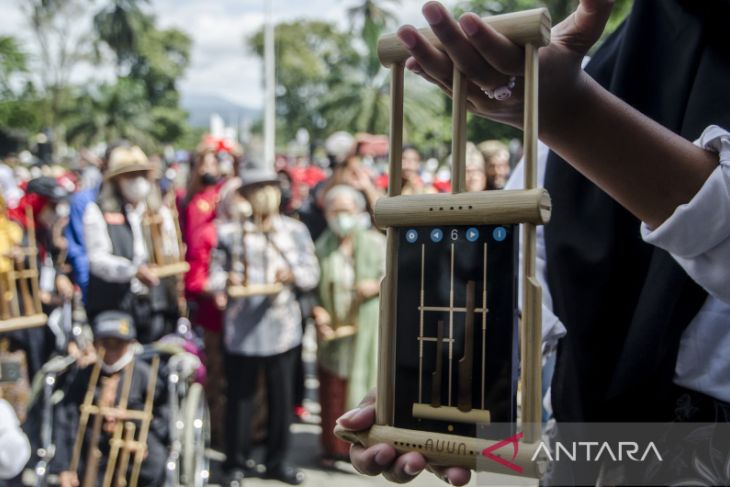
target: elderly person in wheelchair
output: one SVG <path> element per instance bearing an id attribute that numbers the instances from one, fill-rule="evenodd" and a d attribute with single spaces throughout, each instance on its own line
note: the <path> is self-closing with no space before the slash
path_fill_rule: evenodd
<path id="1" fill-rule="evenodd" d="M 43 394 L 39 395 L 41 431 L 37 452 L 39 457 L 35 469 L 37 487 L 47 485 L 48 472 L 59 472 L 59 483 L 65 487 L 107 485 L 152 486 L 205 485 L 208 477 L 208 466 L 205 449 L 209 442 L 208 416 L 200 380 L 201 366 L 187 333 L 170 336 L 155 344 L 143 347 L 136 342 L 136 330 L 130 314 L 109 310 L 97 316 L 94 322 L 94 342 L 99 358 L 96 364 L 82 368 L 74 364 L 74 357 L 58 357 L 47 364 L 36 382 L 43 385 Z"/>

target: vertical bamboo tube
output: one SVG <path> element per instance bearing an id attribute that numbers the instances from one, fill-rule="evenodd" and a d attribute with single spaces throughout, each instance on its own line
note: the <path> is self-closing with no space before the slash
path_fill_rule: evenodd
<path id="1" fill-rule="evenodd" d="M 532 224 L 523 224 L 523 299 L 521 329 L 522 361 L 522 418 L 526 442 L 539 441 L 541 420 L 541 397 L 542 393 L 541 378 L 541 288 L 535 276 L 536 268 L 536 226 Z M 524 157 L 525 161 L 524 184 L 525 189 L 531 189 L 537 186 L 538 99 L 538 49 L 533 45 L 528 43 L 525 47 L 524 128 Z"/>
<path id="2" fill-rule="evenodd" d="M 381 282 L 379 328 L 379 342 L 380 358 L 378 365 L 376 405 L 376 424 L 384 425 L 392 424 L 394 416 L 394 401 L 393 386 L 395 379 L 395 336 L 396 296 L 398 236 L 397 229 L 388 227 L 386 237 L 386 268 L 388 272 Z M 393 64 L 391 72 L 391 103 L 389 157 L 389 176 L 388 197 L 400 195 L 402 185 L 401 164 L 403 137 L 404 66 L 402 62 Z"/>
<path id="3" fill-rule="evenodd" d="M 120 449 L 120 441 L 124 432 L 124 423 L 118 418 L 110 444 L 109 456 L 102 485 L 104 487 L 111 487 L 115 468 Z M 118 407 L 121 411 L 126 411 L 131 387 L 133 373 L 134 361 L 130 361 L 125 368 L 125 375 L 120 400 Z M 98 414 L 102 414 L 100 410 Z"/>
<path id="4" fill-rule="evenodd" d="M 140 447 L 135 451 L 133 467 L 130 477 L 129 487 L 137 487 L 139 475 L 141 470 L 142 463 L 144 459 L 148 435 L 153 415 L 153 405 L 154 397 L 158 376 L 160 357 L 157 355 L 153 358 L 150 370 L 150 379 L 147 385 L 146 398 L 145 397 L 144 413 L 145 417 L 141 424 L 139 440 Z"/>
<path id="5" fill-rule="evenodd" d="M 452 166 L 451 170 L 452 190 L 453 194 L 465 192 L 466 123 L 467 113 L 467 92 L 468 80 L 454 65 L 453 74 L 453 82 L 452 89 L 453 93 L 452 108 Z"/>

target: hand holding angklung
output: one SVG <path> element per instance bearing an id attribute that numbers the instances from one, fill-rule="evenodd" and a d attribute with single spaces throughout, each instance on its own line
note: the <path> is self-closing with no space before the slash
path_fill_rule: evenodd
<path id="1" fill-rule="evenodd" d="M 524 49 L 509 40 L 472 13 L 464 14 L 457 22 L 440 3 L 433 1 L 424 5 L 423 13 L 431 28 L 444 47 L 445 52 L 436 48 L 412 26 L 403 26 L 398 32 L 398 36 L 412 56 L 405 63 L 406 68 L 435 84 L 451 96 L 454 64 L 468 78 L 467 105 L 476 114 L 517 127 L 521 127 L 523 115 L 523 99 Z M 553 29 L 551 43 L 540 50 L 540 90 L 541 110 L 546 117 L 559 116 L 562 106 L 569 102 L 569 97 L 581 90 L 582 80 L 581 61 L 589 49 L 600 37 L 612 8 L 613 0 L 581 0 L 576 11 Z M 483 90 L 491 92 L 508 84 L 512 75 L 518 79 L 509 99 L 499 100 L 490 98 Z"/>
<path id="2" fill-rule="evenodd" d="M 378 444 L 367 448 L 357 445 L 352 445 L 350 451 L 350 458 L 353 466 L 361 473 L 373 476 L 381 474 L 390 481 L 398 483 L 405 483 L 411 481 L 425 469 L 431 471 L 446 482 L 458 486 L 465 485 L 470 480 L 470 471 L 460 468 L 439 468 L 428 466 L 424 457 L 416 452 L 410 452 L 399 456 L 397 452 L 392 446 L 385 444 Z M 356 431 L 368 430 L 375 422 L 375 391 L 373 390 L 364 398 L 359 407 L 346 413 L 338 419 L 338 424 L 349 430 Z"/>

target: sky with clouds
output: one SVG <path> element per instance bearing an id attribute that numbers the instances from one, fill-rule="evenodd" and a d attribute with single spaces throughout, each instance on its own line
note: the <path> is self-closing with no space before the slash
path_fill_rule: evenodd
<path id="1" fill-rule="evenodd" d="M 151 6 L 162 26 L 179 28 L 191 35 L 194 41 L 191 66 L 181 84 L 182 93 L 189 95 L 214 94 L 251 108 L 260 108 L 262 104 L 262 68 L 259 59 L 245 48 L 244 40 L 262 26 L 264 18 L 264 0 L 151 0 Z M 356 4 L 358 0 L 273 0 L 273 16 L 275 21 L 290 21 L 298 19 L 317 19 L 331 21 L 346 27 L 345 13 L 348 7 Z M 27 30 L 18 6 L 23 0 L 0 0 L 0 10 L 4 18 L 0 34 L 10 34 L 27 40 Z M 402 22 L 425 24 L 419 12 L 424 0 L 401 0 L 395 9 Z M 89 76 L 86 67 L 77 76 Z"/>

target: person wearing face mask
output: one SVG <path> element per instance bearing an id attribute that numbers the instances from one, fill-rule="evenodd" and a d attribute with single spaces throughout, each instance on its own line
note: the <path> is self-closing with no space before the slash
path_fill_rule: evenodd
<path id="1" fill-rule="evenodd" d="M 318 352 L 318 365 L 322 426 L 323 463 L 327 465 L 348 455 L 349 445 L 335 437 L 332 432 L 337 418 L 347 410 L 356 406 L 366 392 L 375 386 L 377 365 L 377 335 L 379 300 L 379 285 L 385 271 L 385 239 L 382 234 L 370 228 L 370 220 L 363 194 L 348 185 L 336 185 L 325 194 L 325 213 L 329 227 L 315 243 L 321 270 L 321 278 L 319 286 L 319 305 L 315 307 L 313 313 L 319 339 Z M 343 334 L 337 332 L 344 326 L 355 327 Z"/>
<path id="2" fill-rule="evenodd" d="M 158 279 L 149 267 L 150 253 L 143 220 L 149 208 L 148 199 L 153 189 L 150 179 L 151 167 L 147 158 L 140 148 L 136 147 L 118 147 L 110 154 L 109 165 L 97 201 L 88 205 L 84 213 L 84 232 L 90 267 L 90 272 L 86 311 L 91 321 L 104 310 L 120 309 L 131 314 L 139 325 L 138 333 L 139 341 L 143 343 L 152 342 L 172 330 L 178 315 L 175 277 Z M 163 252 L 175 252 L 175 223 L 168 208 L 163 205 L 154 210 L 162 219 L 162 246 Z"/>
<path id="3" fill-rule="evenodd" d="M 94 394 L 94 404 L 110 407 L 116 405 L 121 397 L 125 374 L 131 370 L 132 376 L 127 405 L 128 410 L 143 410 L 151 374 L 150 366 L 144 361 L 135 359 L 136 331 L 132 315 L 118 311 L 106 311 L 97 315 L 93 325 L 96 348 L 104 351 L 99 379 Z M 54 437 L 56 441 L 56 450 L 52 470 L 58 472 L 61 487 L 77 487 L 85 471 L 84 461 L 87 457 L 86 447 L 90 444 L 93 428 L 87 427 L 78 471 L 71 471 L 71 460 L 80 414 L 80 407 L 83 403 L 91 377 L 93 367 L 86 367 L 78 372 L 68 385 L 63 400 L 54 411 Z M 164 382 L 158 380 L 153 403 L 153 418 L 147 439 L 147 453 L 140 472 L 139 485 L 154 486 L 163 484 L 167 454 L 169 410 L 166 399 Z M 104 417 L 98 444 L 102 454 L 100 461 L 97 479 L 102 480 L 109 455 L 111 439 L 118 421 L 124 418 Z M 134 421 L 139 432 L 140 422 Z"/>
<path id="4" fill-rule="evenodd" d="M 215 448 L 222 448 L 224 404 L 223 399 L 224 391 L 221 383 L 222 369 L 222 359 L 220 355 L 220 344 L 222 324 L 222 315 L 207 289 L 211 255 L 217 244 L 217 235 L 215 221 L 218 210 L 221 191 L 224 181 L 220 175 L 220 166 L 215 150 L 215 146 L 203 145 L 196 154 L 191 172 L 187 195 L 181 202 L 180 215 L 183 238 L 186 244 L 186 261 L 191 267 L 184 277 L 185 295 L 189 305 L 191 323 L 202 328 L 206 352 L 206 368 L 208 372 L 205 384 L 211 412 L 211 441 Z"/>
<path id="5" fill-rule="evenodd" d="M 251 468 L 252 418 L 256 410 L 255 396 L 258 373 L 263 369 L 266 379 L 268 423 L 265 461 L 267 477 L 292 484 L 299 484 L 305 479 L 302 472 L 286 463 L 290 434 L 289 429 L 293 407 L 293 375 L 295 371 L 298 348 L 302 341 L 301 311 L 297 302 L 297 292 L 314 289 L 319 279 L 319 268 L 310 234 L 302 223 L 279 213 L 281 194 L 276 173 L 261 169 L 246 169 L 233 208 L 232 221 L 219 227 L 218 246 L 211 264 L 210 288 L 224 313 L 224 349 L 226 376 L 228 383 L 226 426 L 226 461 L 224 465 L 228 485 L 238 484 Z M 278 283 L 283 287 L 275 294 L 228 298 L 225 291 L 228 284 L 248 286 Z M 250 204 L 251 215 L 247 218 L 243 213 L 247 208 L 239 208 L 244 200 Z"/>

